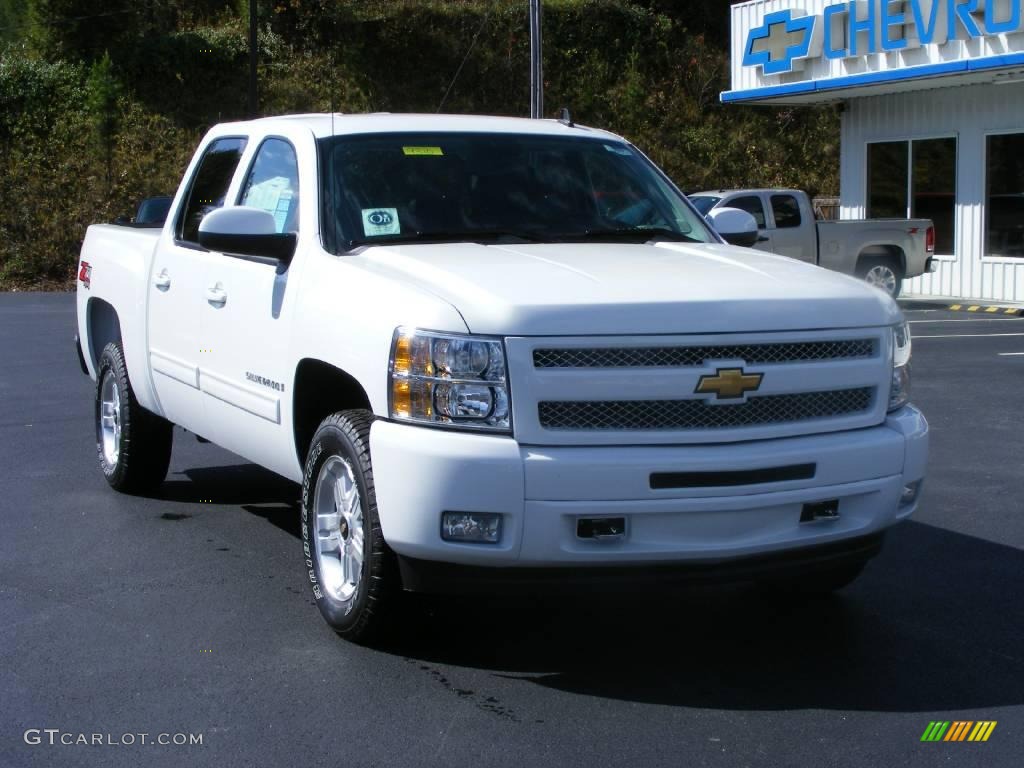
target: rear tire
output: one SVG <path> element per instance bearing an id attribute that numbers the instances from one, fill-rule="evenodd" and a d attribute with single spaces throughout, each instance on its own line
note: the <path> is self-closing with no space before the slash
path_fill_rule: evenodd
<path id="1" fill-rule="evenodd" d="M 156 489 L 165 479 L 170 461 L 173 437 L 173 427 L 171 423 L 145 409 L 137 402 L 129 380 L 122 350 L 119 343 L 111 342 L 103 349 L 98 362 L 94 413 L 96 426 L 97 452 L 101 470 L 110 486 L 118 491 L 133 494 L 142 494 Z"/>
<path id="2" fill-rule="evenodd" d="M 341 637 L 365 645 L 384 636 L 399 586 L 397 563 L 383 536 L 378 515 L 369 445 L 369 434 L 374 415 L 366 410 L 347 410 L 333 414 L 322 421 L 312 440 L 303 475 L 301 527 L 306 568 L 316 604 L 323 618 Z"/>
<path id="3" fill-rule="evenodd" d="M 894 299 L 898 298 L 900 294 L 904 277 L 903 271 L 898 262 L 890 257 L 881 256 L 877 257 L 866 257 L 862 259 L 858 267 L 858 275 L 867 282 L 885 292 Z"/>

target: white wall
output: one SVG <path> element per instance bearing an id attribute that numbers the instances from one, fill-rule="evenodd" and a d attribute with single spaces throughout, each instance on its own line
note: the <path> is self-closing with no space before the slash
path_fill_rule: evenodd
<path id="1" fill-rule="evenodd" d="M 866 214 L 867 142 L 952 136 L 958 137 L 956 236 L 956 254 L 954 259 L 941 261 L 938 272 L 908 281 L 904 289 L 905 294 L 1016 302 L 1024 301 L 1024 259 L 984 257 L 985 144 L 987 134 L 998 132 L 1024 132 L 1024 84 L 974 85 L 886 95 L 848 100 L 842 120 L 841 179 L 841 218 L 863 218 Z"/>

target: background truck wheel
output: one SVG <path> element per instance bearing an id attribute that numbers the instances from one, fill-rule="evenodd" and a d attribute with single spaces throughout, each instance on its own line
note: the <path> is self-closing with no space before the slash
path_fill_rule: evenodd
<path id="1" fill-rule="evenodd" d="M 120 344 L 111 342 L 103 349 L 98 363 L 95 408 L 97 452 L 101 469 L 110 486 L 119 491 L 129 493 L 142 493 L 153 490 L 161 484 L 166 476 L 170 461 L 173 436 L 172 424 L 142 407 L 136 400 L 128 376 Z"/>
<path id="2" fill-rule="evenodd" d="M 306 461 L 302 489 L 302 534 L 306 568 L 317 605 L 325 621 L 343 638 L 365 644 L 382 636 L 388 606 L 394 599 L 398 584 L 397 564 L 382 535 L 377 509 L 369 445 L 369 433 L 374 416 L 367 410 L 348 410 L 331 415 L 322 422 L 314 435 Z"/>
<path id="3" fill-rule="evenodd" d="M 898 263 L 890 257 L 881 257 L 867 257 L 861 260 L 858 269 L 858 275 L 868 283 L 883 290 L 895 299 L 900 295 L 904 273 Z"/>

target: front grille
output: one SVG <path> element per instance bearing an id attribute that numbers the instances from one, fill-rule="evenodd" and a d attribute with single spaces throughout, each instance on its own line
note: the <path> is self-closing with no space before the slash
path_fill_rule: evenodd
<path id="1" fill-rule="evenodd" d="M 845 359 L 860 359 L 873 357 L 875 353 L 874 339 L 853 339 L 847 340 L 704 346 L 604 348 L 570 348 L 536 349 L 533 354 L 535 368 L 599 368 L 700 366 L 711 360 L 742 360 L 749 364 L 772 364 Z"/>
<path id="2" fill-rule="evenodd" d="M 580 401 L 562 402 L 548 401 L 539 403 L 539 417 L 542 428 L 556 430 L 698 430 L 788 423 L 851 415 L 864 412 L 872 406 L 874 387 L 751 397 L 744 403 L 713 405 L 701 400 L 609 401 Z"/>

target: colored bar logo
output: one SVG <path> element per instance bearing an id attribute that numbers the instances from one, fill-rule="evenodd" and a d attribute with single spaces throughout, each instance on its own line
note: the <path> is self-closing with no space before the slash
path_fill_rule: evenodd
<path id="1" fill-rule="evenodd" d="M 920 739 L 923 742 L 936 742 L 940 741 L 955 742 L 961 742 L 965 741 L 978 742 L 988 741 L 998 721 L 931 721 Z"/>

